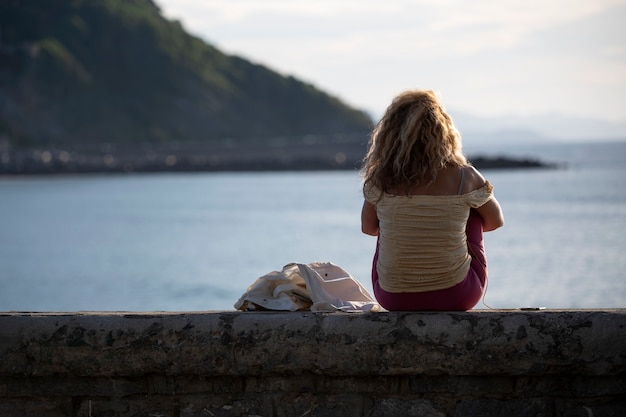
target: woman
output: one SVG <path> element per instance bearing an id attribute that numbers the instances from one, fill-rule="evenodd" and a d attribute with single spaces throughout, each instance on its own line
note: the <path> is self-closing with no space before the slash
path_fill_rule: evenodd
<path id="1" fill-rule="evenodd" d="M 417 90 L 404 92 L 395 98 L 373 132 L 361 172 L 364 180 L 363 190 L 365 199 L 361 216 L 363 233 L 378 237 L 372 272 L 373 291 L 378 302 L 388 310 L 469 310 L 478 303 L 485 290 L 487 281 L 487 268 L 482 232 L 494 230 L 505 224 L 501 208 L 493 194 L 493 188 L 476 169 L 469 164 L 462 152 L 461 138 L 452 121 L 432 91 Z"/>

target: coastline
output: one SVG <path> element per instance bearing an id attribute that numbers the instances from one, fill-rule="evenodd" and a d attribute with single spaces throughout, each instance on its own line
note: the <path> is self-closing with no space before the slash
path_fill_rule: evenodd
<path id="1" fill-rule="evenodd" d="M 351 142 L 327 143 L 287 143 L 281 142 L 269 143 L 236 143 L 227 142 L 216 144 L 183 143 L 122 145 L 109 143 L 97 145 L 81 145 L 0 150 L 0 176 L 29 175 L 132 173 L 245 171 L 249 172 L 278 171 L 353 170 L 358 170 L 366 150 L 366 144 Z M 492 169 L 535 169 L 558 168 L 558 165 L 529 158 L 516 158 L 503 155 L 495 156 L 469 155 L 468 158 L 475 167 L 481 170 Z"/>

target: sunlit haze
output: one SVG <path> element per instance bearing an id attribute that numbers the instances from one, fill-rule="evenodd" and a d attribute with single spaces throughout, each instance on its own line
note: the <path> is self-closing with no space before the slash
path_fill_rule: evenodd
<path id="1" fill-rule="evenodd" d="M 274 1 L 238 0 L 156 0 L 167 18 L 179 20 L 188 31 L 229 54 L 238 55 L 285 75 L 292 75 L 375 115 L 381 113 L 395 93 L 411 88 L 426 88 L 438 91 L 448 108 L 482 117 L 557 114 L 565 116 L 586 117 L 616 122 L 626 122 L 626 0 L 577 1 L 555 0 L 532 2 L 519 0 L 435 1 L 397 1 L 383 3 L 371 0 Z"/>

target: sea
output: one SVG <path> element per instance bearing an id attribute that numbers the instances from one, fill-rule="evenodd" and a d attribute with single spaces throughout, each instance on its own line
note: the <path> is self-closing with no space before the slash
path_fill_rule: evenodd
<path id="1" fill-rule="evenodd" d="M 233 311 L 235 302 L 257 278 L 293 262 L 331 262 L 344 268 L 371 292 L 370 271 L 376 239 L 360 232 L 361 180 L 356 170 L 311 172 L 168 173 L 146 174 L 0 177 L 0 311 L 55 312 L 94 311 Z M 554 309 L 626 308 L 626 141 L 573 143 L 524 144 L 466 148 L 468 155 L 525 157 L 558 164 L 556 169 L 509 169 L 481 171 L 491 183 L 504 212 L 506 225 L 485 235 L 489 274 L 488 291 L 476 309 L 542 307 Z"/>

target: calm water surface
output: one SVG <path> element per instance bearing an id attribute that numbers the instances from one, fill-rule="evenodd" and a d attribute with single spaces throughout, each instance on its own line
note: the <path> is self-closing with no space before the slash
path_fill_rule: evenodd
<path id="1" fill-rule="evenodd" d="M 369 276 L 375 239 L 360 233 L 361 182 L 356 172 L 322 172 L 314 173 L 237 173 L 3 178 L 0 183 L 0 310 L 32 311 L 123 310 L 227 310 L 257 277 L 291 262 L 331 261 L 347 269 L 370 290 Z M 506 153 L 568 163 L 568 169 L 491 171 L 482 172 L 492 183 L 505 212 L 506 227 L 485 235 L 491 276 L 485 303 L 495 308 L 535 306 L 569 308 L 626 307 L 626 234 L 626 164 L 626 142 L 609 144 L 549 145 L 531 148 L 508 148 Z"/>

